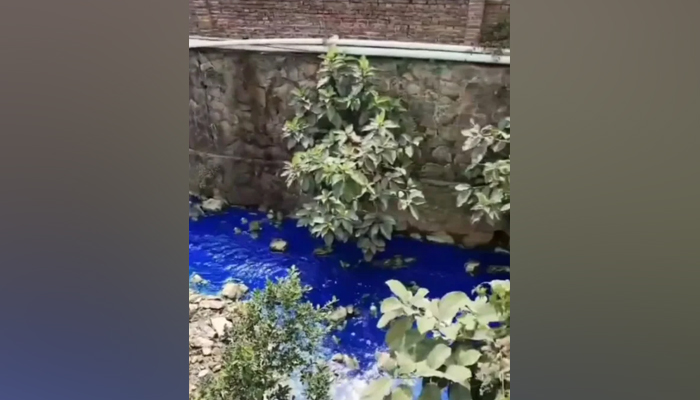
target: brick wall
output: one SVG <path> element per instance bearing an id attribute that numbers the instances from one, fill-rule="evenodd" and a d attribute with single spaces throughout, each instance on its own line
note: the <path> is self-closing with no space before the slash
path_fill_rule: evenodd
<path id="1" fill-rule="evenodd" d="M 510 14 L 510 0 L 486 0 L 486 1 L 482 23 L 482 32 L 489 27 L 492 26 L 501 21 Z"/>
<path id="2" fill-rule="evenodd" d="M 490 18 L 508 8 L 509 0 L 190 0 L 190 35 L 239 38 L 327 37 L 336 34 L 343 38 L 413 41 L 439 43 L 470 44 L 477 43 L 485 14 Z"/>

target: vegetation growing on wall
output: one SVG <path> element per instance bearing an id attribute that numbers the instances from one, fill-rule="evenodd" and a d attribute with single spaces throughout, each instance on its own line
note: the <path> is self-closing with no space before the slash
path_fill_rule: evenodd
<path id="1" fill-rule="evenodd" d="M 447 390 L 450 400 L 511 400 L 510 343 L 510 281 L 493 281 L 476 289 L 473 298 L 462 292 L 451 292 L 439 299 L 429 299 L 427 289 L 408 290 L 400 281 L 387 281 L 394 296 L 384 300 L 381 306 L 382 316 L 378 324 L 379 329 L 388 327 L 385 341 L 391 352 L 381 355 L 379 361 L 387 376 L 372 383 L 364 394 L 365 400 L 396 399 L 412 399 L 413 388 L 404 382 L 395 387 L 395 381 L 418 378 L 422 381 L 421 400 L 439 400 Z M 510 117 L 496 127 L 475 125 L 462 133 L 467 137 L 463 149 L 471 153 L 471 162 L 466 172 L 472 183 L 458 186 L 458 205 L 468 207 L 473 214 L 472 221 L 486 220 L 493 224 L 510 216 Z"/>
<path id="2" fill-rule="evenodd" d="M 418 219 L 417 206 L 425 203 L 423 193 L 409 175 L 411 161 L 420 143 L 420 138 L 414 138 L 401 130 L 402 116 L 405 110 L 397 99 L 380 95 L 372 81 L 374 70 L 365 57 L 357 59 L 331 50 L 323 59 L 315 87 L 298 89 L 294 94 L 295 117 L 286 123 L 284 132 L 289 148 L 297 150 L 291 162 L 286 163 L 283 174 L 289 185 L 297 185 L 311 200 L 298 211 L 299 225 L 308 227 L 313 234 L 323 239 L 328 248 L 337 241 L 344 242 L 355 238 L 368 261 L 385 249 L 386 241 L 390 240 L 397 222 L 386 212 L 393 206 L 408 211 Z"/>
<path id="3" fill-rule="evenodd" d="M 465 173 L 471 183 L 458 185 L 456 189 L 458 193 L 457 202 L 458 207 L 467 206 L 472 213 L 472 223 L 484 220 L 493 225 L 505 220 L 509 222 L 510 210 L 510 116 L 501 122 L 498 127 L 489 125 L 484 127 L 474 124 L 472 128 L 462 132 L 466 139 L 462 149 L 471 153 L 471 162 Z"/>
<path id="4" fill-rule="evenodd" d="M 481 42 L 482 46 L 492 48 L 499 50 L 505 49 L 509 49 L 511 45 L 510 42 L 510 17 L 507 16 L 488 28 L 482 33 Z"/>
<path id="5" fill-rule="evenodd" d="M 232 327 L 230 334 L 231 339 L 225 351 L 223 367 L 217 377 L 205 384 L 199 395 L 198 400 L 289 400 L 291 391 L 290 379 L 293 373 L 300 373 L 305 392 L 305 397 L 310 400 L 330 400 L 331 375 L 326 365 L 318 360 L 322 343 L 330 331 L 329 315 L 331 311 L 330 304 L 324 307 L 316 307 L 303 299 L 310 288 L 302 285 L 297 269 L 292 268 L 288 277 L 275 282 L 269 281 L 265 289 L 254 293 L 251 301 L 245 303 L 240 318 Z"/>
<path id="6" fill-rule="evenodd" d="M 451 400 L 485 399 L 510 400 L 510 281 L 494 281 L 475 289 L 475 300 L 460 292 L 452 292 L 439 299 L 427 299 L 428 290 L 421 288 L 414 292 L 408 290 L 399 281 L 387 281 L 394 295 L 384 301 L 381 306 L 382 317 L 379 322 L 380 329 L 389 326 L 385 341 L 391 352 L 379 356 L 380 365 L 387 375 L 372 383 L 362 396 L 365 400 L 397 399 L 412 399 L 413 387 L 405 383 L 395 386 L 395 381 L 419 378 L 422 382 L 421 400 L 439 400 L 446 390 Z"/>

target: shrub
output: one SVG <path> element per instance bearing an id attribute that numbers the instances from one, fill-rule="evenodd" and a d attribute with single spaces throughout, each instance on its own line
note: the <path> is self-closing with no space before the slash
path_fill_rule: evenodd
<path id="1" fill-rule="evenodd" d="M 374 70 L 365 57 L 357 59 L 331 50 L 324 58 L 318 73 L 316 87 L 297 89 L 294 94 L 295 117 L 286 123 L 283 135 L 287 140 L 289 148 L 297 150 L 291 162 L 286 163 L 283 173 L 289 186 L 295 184 L 312 200 L 297 212 L 299 226 L 308 227 L 315 236 L 322 238 L 329 249 L 337 241 L 344 242 L 356 238 L 367 260 L 385 249 L 386 241 L 391 239 L 397 222 L 385 212 L 394 204 L 401 210 L 407 210 L 418 219 L 417 206 L 425 203 L 423 193 L 409 175 L 411 161 L 421 140 L 405 133 L 401 128 L 403 108 L 398 100 L 379 95 L 372 81 Z"/>
<path id="2" fill-rule="evenodd" d="M 300 374 L 306 397 L 310 400 L 330 400 L 329 395 L 331 376 L 327 366 L 318 359 L 321 346 L 331 328 L 328 319 L 331 304 L 319 308 L 304 300 L 304 296 L 311 289 L 301 284 L 297 270 L 292 268 L 289 277 L 273 282 L 269 280 L 265 290 L 254 292 L 251 300 L 244 306 L 241 318 L 233 325 L 230 335 L 231 339 L 225 351 L 222 370 L 215 378 L 205 384 L 199 395 L 200 400 L 288 400 L 291 390 L 288 381 L 295 372 Z"/>
<path id="3" fill-rule="evenodd" d="M 496 127 L 490 125 L 484 127 L 474 124 L 472 128 L 461 133 L 467 137 L 462 150 L 471 152 L 471 162 L 464 174 L 470 179 L 470 184 L 461 184 L 456 187 L 458 193 L 457 202 L 458 207 L 466 206 L 472 211 L 472 223 L 484 220 L 491 224 L 495 224 L 504 219 L 510 218 L 510 118 L 508 117 Z"/>
<path id="4" fill-rule="evenodd" d="M 363 394 L 363 399 L 380 400 L 391 394 L 392 399 L 412 399 L 412 388 L 404 383 L 393 389 L 394 379 L 421 379 L 424 387 L 420 399 L 439 400 L 446 389 L 451 400 L 484 399 L 510 399 L 510 281 L 493 281 L 487 285 L 478 287 L 474 292 L 475 300 L 461 292 L 452 292 L 439 299 L 427 299 L 428 290 L 421 288 L 414 293 L 405 288 L 399 281 L 388 281 L 394 296 L 383 301 L 381 308 L 382 316 L 379 322 L 380 329 L 389 326 L 385 339 L 391 353 L 380 356 L 380 366 L 389 375 L 372 383 Z"/>

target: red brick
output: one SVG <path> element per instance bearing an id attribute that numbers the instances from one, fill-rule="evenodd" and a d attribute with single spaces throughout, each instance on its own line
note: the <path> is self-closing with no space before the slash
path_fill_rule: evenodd
<path id="1" fill-rule="evenodd" d="M 326 37 L 336 34 L 343 38 L 380 38 L 388 40 L 465 44 L 477 39 L 482 29 L 482 20 L 490 24 L 499 17 L 509 12 L 510 0 L 212 0 L 190 0 L 190 35 L 238 38 L 245 36 L 251 38 L 278 37 Z"/>

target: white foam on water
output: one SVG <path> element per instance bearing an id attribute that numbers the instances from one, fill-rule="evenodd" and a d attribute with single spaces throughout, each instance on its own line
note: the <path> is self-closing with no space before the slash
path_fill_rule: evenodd
<path id="1" fill-rule="evenodd" d="M 381 376 L 379 366 L 376 362 L 367 370 L 360 373 L 348 373 L 347 369 L 343 370 L 335 370 L 339 373 L 331 387 L 331 398 L 334 400 L 360 400 L 363 391 L 371 382 L 377 379 Z M 296 377 L 293 381 L 293 392 L 297 399 L 306 400 L 304 396 L 301 384 Z"/>

